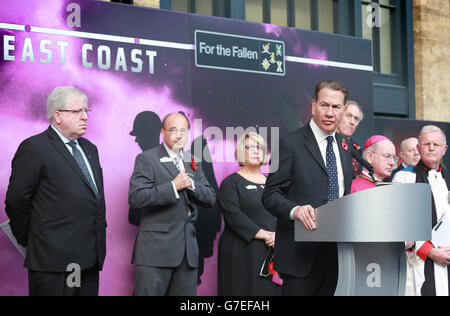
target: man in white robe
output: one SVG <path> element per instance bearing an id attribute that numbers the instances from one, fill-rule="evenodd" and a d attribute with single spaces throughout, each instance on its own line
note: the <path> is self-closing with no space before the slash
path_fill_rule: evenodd
<path id="1" fill-rule="evenodd" d="M 403 183 L 429 183 L 432 190 L 432 225 L 436 225 L 440 218 L 448 211 L 450 216 L 450 197 L 448 189 L 450 182 L 450 176 L 447 171 L 442 168 L 440 163 L 447 150 L 446 137 L 444 132 L 436 126 L 431 125 L 423 127 L 419 135 L 418 150 L 421 156 L 421 160 L 416 167 L 411 166 L 397 173 L 392 182 Z M 434 296 L 449 296 L 450 258 L 450 245 L 435 245 L 430 241 L 418 241 L 407 243 L 409 272 L 409 283 L 407 286 L 407 294 L 411 295 Z"/>

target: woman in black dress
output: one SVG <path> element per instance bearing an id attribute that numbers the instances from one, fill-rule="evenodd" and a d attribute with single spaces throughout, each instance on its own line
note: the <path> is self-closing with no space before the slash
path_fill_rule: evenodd
<path id="1" fill-rule="evenodd" d="M 217 194 L 217 201 L 225 221 L 224 231 L 220 238 L 219 245 L 218 272 L 218 294 L 225 296 L 272 296 L 281 295 L 281 287 L 272 282 L 272 278 L 260 277 L 261 268 L 270 248 L 274 247 L 275 238 L 276 218 L 265 209 L 261 201 L 261 197 L 266 179 L 260 172 L 260 167 L 267 162 L 267 147 L 263 138 L 255 133 L 246 133 L 238 141 L 236 152 L 236 158 L 242 168 L 236 173 L 231 174 L 223 181 Z"/>

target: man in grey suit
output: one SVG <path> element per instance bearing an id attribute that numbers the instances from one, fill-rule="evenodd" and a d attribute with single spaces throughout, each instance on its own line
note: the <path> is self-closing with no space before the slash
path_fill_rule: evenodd
<path id="1" fill-rule="evenodd" d="M 142 296 L 154 295 L 159 296 L 196 296 L 197 276 L 199 252 L 194 225 L 197 217 L 197 206 L 212 207 L 215 201 L 215 192 L 209 184 L 200 165 L 195 163 L 194 158 L 182 151 L 186 144 L 190 125 L 186 116 L 182 113 L 171 113 L 163 119 L 161 132 L 163 139 L 163 143 L 156 147 L 145 151 L 137 156 L 133 173 L 130 180 L 129 199 L 130 208 L 139 209 L 141 224 L 136 241 L 132 260 L 136 267 L 135 296 Z"/>

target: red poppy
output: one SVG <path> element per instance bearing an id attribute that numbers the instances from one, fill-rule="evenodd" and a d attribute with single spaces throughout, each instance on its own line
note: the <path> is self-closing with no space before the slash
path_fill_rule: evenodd
<path id="1" fill-rule="evenodd" d="M 342 145 L 341 143 L 343 149 L 347 151 L 348 149 L 348 145 L 345 140 L 344 138 L 342 141 Z"/>
<path id="2" fill-rule="evenodd" d="M 192 162 L 191 165 L 193 170 L 196 171 L 198 167 L 197 166 L 196 162 L 195 162 L 194 158 L 192 158 Z"/>
<path id="3" fill-rule="evenodd" d="M 271 275 L 277 274 L 277 271 L 273 269 L 275 268 L 273 268 L 274 262 L 272 261 L 268 263 L 268 270 Z"/>
<path id="4" fill-rule="evenodd" d="M 353 144 L 353 145 L 356 150 L 360 150 L 361 147 L 356 144 Z"/>

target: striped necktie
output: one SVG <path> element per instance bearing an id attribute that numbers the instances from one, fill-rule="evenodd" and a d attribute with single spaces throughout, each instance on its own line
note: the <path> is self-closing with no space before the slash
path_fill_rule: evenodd
<path id="1" fill-rule="evenodd" d="M 179 154 L 175 156 L 174 159 L 175 164 L 179 172 L 181 172 L 183 169 L 181 163 L 182 165 L 182 158 L 181 154 Z"/>
<path id="2" fill-rule="evenodd" d="M 67 143 L 72 149 L 72 154 L 75 160 L 80 168 L 82 172 L 92 189 L 95 194 L 95 195 L 98 200 L 99 194 L 97 188 L 88 170 L 88 168 L 80 151 L 78 150 L 77 145 L 74 141 L 71 141 Z"/>

